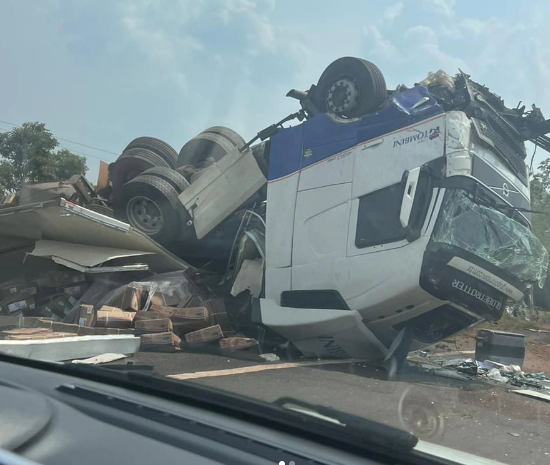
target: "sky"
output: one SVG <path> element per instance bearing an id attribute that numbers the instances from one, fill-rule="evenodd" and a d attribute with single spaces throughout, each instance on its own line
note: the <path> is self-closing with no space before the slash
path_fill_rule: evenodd
<path id="1" fill-rule="evenodd" d="M 331 62 L 342 56 L 358 56 L 378 64 L 390 89 L 400 84 L 412 85 L 439 68 L 453 75 L 460 68 L 504 98 L 508 106 L 515 106 L 520 100 L 529 106 L 535 102 L 550 119 L 550 31 L 547 25 L 550 3 L 544 0 L 525 3 L 509 0 L 418 0 L 414 1 L 238 0 L 0 0 L 0 122 L 0 132 L 27 121 L 41 121 L 58 137 L 85 145 L 60 140 L 62 146 L 87 156 L 89 181 L 96 182 L 100 158 L 111 163 L 133 138 L 146 135 L 163 139 L 179 151 L 183 144 L 201 131 L 213 125 L 229 126 L 248 139 L 260 130 L 299 109 L 297 102 L 284 96 L 289 89 L 308 89 Z M 539 149 L 535 156 L 535 166 L 550 155 Z"/>

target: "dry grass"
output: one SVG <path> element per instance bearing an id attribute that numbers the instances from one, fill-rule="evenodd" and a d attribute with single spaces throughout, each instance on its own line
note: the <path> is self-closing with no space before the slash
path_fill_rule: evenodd
<path id="1" fill-rule="evenodd" d="M 545 328 L 550 320 L 548 318 L 550 315 L 543 313 L 539 314 L 539 321 L 527 321 L 512 317 L 505 312 L 501 319 L 495 323 L 485 322 L 476 329 L 487 329 L 503 331 L 526 330 L 530 328 L 537 329 L 541 329 L 543 324 Z"/>

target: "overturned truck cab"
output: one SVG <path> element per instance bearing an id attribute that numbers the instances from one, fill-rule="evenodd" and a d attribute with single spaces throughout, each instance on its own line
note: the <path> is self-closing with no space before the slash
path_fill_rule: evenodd
<path id="1" fill-rule="evenodd" d="M 506 115 L 503 103 L 493 94 L 461 73 L 449 85 L 417 86 L 391 94 L 378 111 L 359 118 L 342 118 L 329 113 L 319 114 L 294 127 L 283 129 L 271 138 L 267 194 L 265 294 L 253 303 L 252 319 L 265 329 L 265 339 L 290 341 L 304 356 L 375 359 L 403 361 L 410 350 L 418 350 L 485 320 L 499 320 L 509 301 L 521 301 L 531 286 L 543 284 L 548 264 L 548 253 L 531 231 L 529 184 L 520 116 Z"/>

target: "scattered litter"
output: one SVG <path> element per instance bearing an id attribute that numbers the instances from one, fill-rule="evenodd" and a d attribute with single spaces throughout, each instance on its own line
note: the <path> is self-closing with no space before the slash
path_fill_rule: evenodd
<path id="1" fill-rule="evenodd" d="M 272 353 L 268 353 L 264 354 L 261 354 L 258 356 L 268 362 L 273 362 L 278 361 L 281 359 L 276 354 Z"/>
<path id="2" fill-rule="evenodd" d="M 72 360 L 72 364 L 90 364 L 94 365 L 99 364 L 106 363 L 119 360 L 128 357 L 124 354 L 106 353 L 101 355 L 84 359 Z"/>
<path id="3" fill-rule="evenodd" d="M 433 374 L 437 376 L 443 377 L 451 379 L 467 381 L 470 379 L 454 371 L 450 370 L 436 369 L 438 370 L 433 370 Z"/>
<path id="4" fill-rule="evenodd" d="M 514 437 L 519 437 L 520 435 L 519 433 L 511 432 L 508 433 L 508 434 Z"/>
<path id="5" fill-rule="evenodd" d="M 464 363 L 468 363 L 473 361 L 472 360 L 471 358 L 466 358 L 468 359 L 452 359 L 447 361 L 443 363 L 443 367 L 457 367 Z"/>
<path id="6" fill-rule="evenodd" d="M 536 329 L 529 328 L 528 331 L 542 333 L 550 333 L 550 331 L 546 330 Z"/>
<path id="7" fill-rule="evenodd" d="M 492 361 L 490 360 L 485 360 L 482 362 L 476 362 L 478 363 L 478 367 L 484 369 L 489 370 L 493 368 L 501 369 L 505 369 L 505 365 L 501 363 Z"/>
<path id="8" fill-rule="evenodd" d="M 487 374 L 488 378 L 498 382 L 505 383 L 509 380 L 506 377 L 502 376 L 500 372 L 497 368 L 492 368 Z"/>

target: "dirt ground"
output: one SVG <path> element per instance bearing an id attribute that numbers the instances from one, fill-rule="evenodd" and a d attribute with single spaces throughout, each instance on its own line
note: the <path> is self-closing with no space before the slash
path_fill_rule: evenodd
<path id="1" fill-rule="evenodd" d="M 474 358 L 474 355 L 476 342 L 475 338 L 478 330 L 483 328 L 503 331 L 507 331 L 525 335 L 526 339 L 526 351 L 525 360 L 522 368 L 525 373 L 534 373 L 543 372 L 550 377 L 550 324 L 544 323 L 535 323 L 521 322 L 521 329 L 506 320 L 503 324 L 486 324 L 472 329 L 459 335 L 450 338 L 437 344 L 428 351 L 428 358 L 435 359 L 439 356 L 447 358 L 452 354 L 460 358 L 461 356 Z"/>

